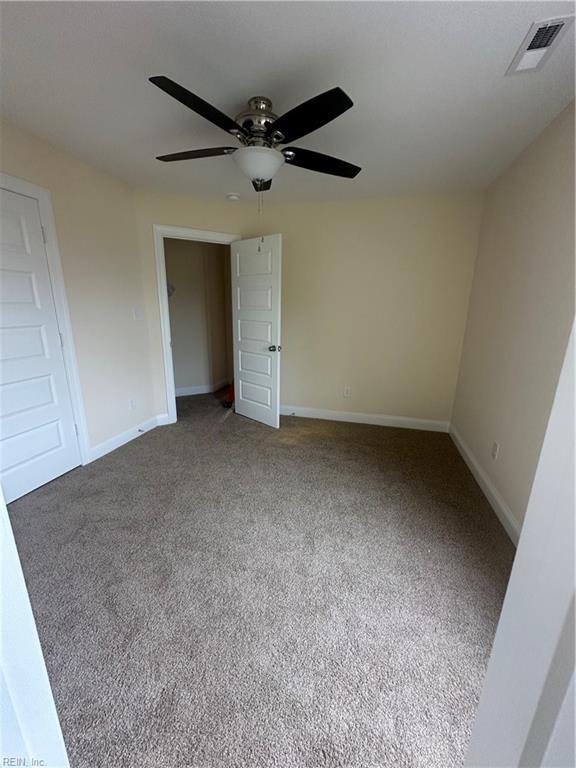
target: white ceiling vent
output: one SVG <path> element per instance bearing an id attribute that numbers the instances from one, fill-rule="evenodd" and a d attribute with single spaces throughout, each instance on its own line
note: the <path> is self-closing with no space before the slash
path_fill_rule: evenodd
<path id="1" fill-rule="evenodd" d="M 512 74 L 540 69 L 558 44 L 560 40 L 572 24 L 575 16 L 566 16 L 533 23 L 505 74 Z"/>

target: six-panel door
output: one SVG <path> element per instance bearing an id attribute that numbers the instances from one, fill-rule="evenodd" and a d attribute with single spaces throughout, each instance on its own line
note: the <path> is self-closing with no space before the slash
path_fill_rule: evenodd
<path id="1" fill-rule="evenodd" d="M 5 190 L 0 191 L 0 477 L 6 501 L 11 501 L 79 465 L 80 456 L 70 396 L 64 363 L 37 200 Z"/>
<path id="2" fill-rule="evenodd" d="M 273 427 L 279 427 L 280 387 L 281 251 L 281 235 L 272 235 L 233 243 L 231 247 L 231 261 L 233 320 L 235 399 L 235 409 L 237 413 L 256 420 Z"/>

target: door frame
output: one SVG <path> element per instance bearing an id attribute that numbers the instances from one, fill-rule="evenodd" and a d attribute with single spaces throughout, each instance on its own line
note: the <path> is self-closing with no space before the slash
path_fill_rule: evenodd
<path id="1" fill-rule="evenodd" d="M 154 224 L 153 228 L 158 297 L 164 368 L 166 407 L 168 415 L 167 423 L 173 423 L 177 421 L 176 405 L 176 398 L 172 352 L 169 307 L 168 298 L 164 242 L 165 238 L 229 245 L 235 241 L 241 239 L 241 235 L 189 228 Z"/>
<path id="2" fill-rule="evenodd" d="M 56 709 L 26 585 L 3 494 L 0 487 L 0 543 L 2 570 L 2 589 L 0 619 L 0 632 L 4 640 L 0 651 L 0 686 L 7 697 L 7 711 L 6 726 L 0 723 L 0 743 L 4 735 L 12 734 L 10 747 L 14 748 L 20 742 L 24 754 L 10 753 L 12 758 L 20 758 L 21 762 L 12 764 L 32 765 L 32 757 L 48 768 L 69 768 L 69 762 Z M 13 718 L 7 717 L 10 711 Z"/>
<path id="3" fill-rule="evenodd" d="M 48 268 L 58 328 L 61 335 L 63 357 L 82 466 L 90 462 L 88 432 L 76 353 L 59 247 L 57 237 L 51 194 L 49 190 L 8 174 L 0 173 L 0 188 L 18 194 L 34 199 L 38 202 L 40 220 L 43 231 Z"/>

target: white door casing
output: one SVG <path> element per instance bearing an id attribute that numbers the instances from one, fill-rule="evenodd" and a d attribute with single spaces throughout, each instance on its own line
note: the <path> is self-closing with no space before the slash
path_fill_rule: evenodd
<path id="1" fill-rule="evenodd" d="M 41 765 L 47 768 L 69 768 L 69 763 L 66 751 L 22 570 L 4 500 L 0 488 L 0 557 L 2 589 L 0 595 L 0 707 L 2 714 L 0 721 L 0 765 Z"/>
<path id="2" fill-rule="evenodd" d="M 0 234 L 0 476 L 6 500 L 11 501 L 79 465 L 81 458 L 69 386 L 62 347 L 63 339 L 58 324 L 38 201 L 33 197 L 2 189 L 0 193 L 1 228 Z"/>
<path id="3" fill-rule="evenodd" d="M 233 314 L 235 412 L 275 428 L 279 428 L 280 390 L 281 311 L 281 234 L 233 242 L 231 246 L 231 279 Z"/>

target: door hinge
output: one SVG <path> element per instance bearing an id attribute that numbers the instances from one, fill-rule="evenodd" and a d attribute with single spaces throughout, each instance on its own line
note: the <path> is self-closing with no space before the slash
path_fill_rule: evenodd
<path id="1" fill-rule="evenodd" d="M 60 341 L 62 349 L 64 348 L 64 341 L 63 336 L 61 332 L 59 332 Z"/>
<path id="2" fill-rule="evenodd" d="M 42 237 L 43 239 L 44 244 L 47 244 L 47 239 L 45 230 L 43 225 L 41 224 Z"/>
<path id="3" fill-rule="evenodd" d="M 77 437 L 79 436 L 79 434 L 78 425 L 75 423 L 74 422 L 74 426 Z"/>

